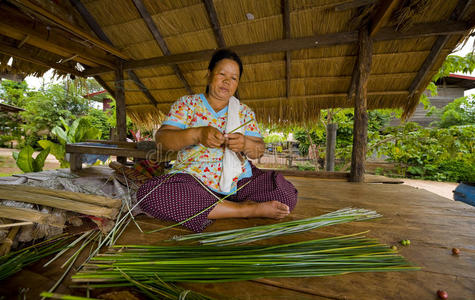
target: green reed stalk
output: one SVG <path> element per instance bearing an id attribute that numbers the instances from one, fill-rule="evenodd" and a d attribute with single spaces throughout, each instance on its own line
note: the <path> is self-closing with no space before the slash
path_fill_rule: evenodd
<path id="1" fill-rule="evenodd" d="M 382 216 L 374 211 L 363 209 L 345 208 L 334 212 L 315 217 L 305 219 L 267 225 L 231 230 L 216 232 L 210 232 L 194 234 L 173 237 L 172 239 L 176 241 L 196 241 L 202 244 L 217 245 L 221 246 L 226 245 L 242 244 L 274 237 L 292 234 L 301 232 L 321 227 L 339 224 L 354 221 L 359 221 L 373 219 Z"/>
<path id="2" fill-rule="evenodd" d="M 117 252 L 111 251 L 93 258 L 84 270 L 73 276 L 73 281 L 87 283 L 97 286 L 126 285 L 130 284 L 123 277 L 120 270 L 140 282 L 148 282 L 156 273 L 163 281 L 202 282 L 222 282 L 277 277 L 309 277 L 334 275 L 355 272 L 373 272 L 415 270 L 420 269 L 410 265 L 405 259 L 387 246 L 373 239 L 366 238 L 359 234 L 271 246 L 259 246 L 255 245 L 241 246 L 226 246 L 218 247 L 210 245 L 192 246 L 142 246 L 138 245 L 114 246 L 121 250 Z"/>

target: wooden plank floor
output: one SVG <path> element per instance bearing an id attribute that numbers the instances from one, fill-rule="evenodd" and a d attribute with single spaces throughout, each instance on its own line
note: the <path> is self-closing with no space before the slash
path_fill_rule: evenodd
<path id="1" fill-rule="evenodd" d="M 411 239 L 410 247 L 399 247 L 400 251 L 412 264 L 422 267 L 422 271 L 375 273 L 359 273 L 317 278 L 275 278 L 258 281 L 215 284 L 187 284 L 186 287 L 220 299 L 437 299 L 436 292 L 440 288 L 447 291 L 450 299 L 475 299 L 475 207 L 441 197 L 427 191 L 400 184 L 391 184 L 351 183 L 339 180 L 329 180 L 313 178 L 287 177 L 299 190 L 299 202 L 292 215 L 282 221 L 286 221 L 319 215 L 345 207 L 356 207 L 376 210 L 384 216 L 380 219 L 332 226 L 309 232 L 268 240 L 265 244 L 292 242 L 329 236 L 354 233 L 370 230 L 367 236 L 379 239 L 383 243 L 394 245 L 401 239 Z M 50 277 L 51 286 L 54 271 L 45 272 L 36 266 L 18 274 L 3 282 L 0 288 L 0 293 L 30 286 L 32 290 L 39 289 L 33 281 L 44 282 Z M 143 234 L 131 223 L 118 243 L 123 244 L 163 244 L 163 240 L 178 234 L 186 234 L 187 230 L 176 228 L 152 234 Z M 217 221 L 206 230 L 213 231 L 268 224 L 276 221 L 262 219 L 234 219 Z M 144 230 L 150 230 L 169 224 L 142 216 L 137 221 Z M 454 246 L 461 250 L 460 256 L 451 256 L 451 250 Z M 59 291 L 68 292 L 68 279 Z"/>

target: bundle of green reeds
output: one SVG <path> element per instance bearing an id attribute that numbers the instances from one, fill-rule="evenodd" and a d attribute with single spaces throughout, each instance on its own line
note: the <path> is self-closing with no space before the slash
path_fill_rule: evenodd
<path id="1" fill-rule="evenodd" d="M 269 238 L 301 232 L 321 227 L 344 223 L 354 221 L 361 221 L 381 217 L 381 215 L 374 211 L 363 209 L 349 208 L 345 208 L 334 212 L 315 217 L 305 219 L 267 225 L 225 231 L 193 234 L 172 237 L 175 241 L 197 241 L 202 244 L 215 245 L 226 245 L 241 244 Z"/>
<path id="2" fill-rule="evenodd" d="M 123 278 L 122 272 L 140 282 L 146 282 L 158 275 L 163 281 L 202 282 L 222 282 L 277 277 L 308 277 L 333 275 L 356 272 L 418 270 L 412 266 L 401 256 L 387 246 L 372 239 L 364 238 L 363 233 L 359 234 L 328 238 L 271 246 L 258 246 L 254 245 L 240 246 L 227 246 L 217 247 L 209 245 L 191 246 L 140 246 L 136 245 L 116 246 L 120 251 L 110 252 L 94 257 L 90 263 L 83 270 L 72 277 L 74 282 L 83 282 L 96 287 L 121 286 L 132 285 Z"/>
<path id="3" fill-rule="evenodd" d="M 58 252 L 67 247 L 73 239 L 74 235 L 63 234 L 17 251 L 12 252 L 7 255 L 0 257 L 0 281 L 8 277 L 21 270 L 26 266 L 52 254 Z"/>

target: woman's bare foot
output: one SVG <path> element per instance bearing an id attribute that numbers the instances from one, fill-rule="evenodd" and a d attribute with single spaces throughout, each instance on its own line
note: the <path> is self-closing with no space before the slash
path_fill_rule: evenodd
<path id="1" fill-rule="evenodd" d="M 251 201 L 244 202 L 238 203 L 224 200 L 213 208 L 208 215 L 209 219 L 238 218 L 242 218 L 263 217 L 268 218 L 279 219 L 283 218 L 289 214 L 290 210 L 287 205 L 277 201 L 261 202 L 259 203 Z"/>
<path id="2" fill-rule="evenodd" d="M 251 210 L 249 217 L 263 217 L 267 218 L 280 219 L 286 217 L 290 212 L 289 208 L 287 205 L 277 201 L 271 201 L 267 202 L 263 202 L 259 203 L 253 202 L 247 202 L 250 206 Z"/>

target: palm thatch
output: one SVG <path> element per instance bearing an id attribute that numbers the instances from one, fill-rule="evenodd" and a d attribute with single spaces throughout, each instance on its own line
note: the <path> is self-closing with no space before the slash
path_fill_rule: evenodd
<path id="1" fill-rule="evenodd" d="M 63 68 L 58 70 L 59 74 L 66 74 L 68 70 L 83 76 L 98 75 L 112 90 L 116 84 L 114 70 L 120 62 L 133 65 L 123 73 L 127 115 L 140 126 L 154 127 L 162 121 L 172 103 L 180 97 L 190 93 L 203 93 L 206 85 L 206 67 L 212 50 L 221 47 L 230 47 L 242 55 L 244 71 L 239 87 L 239 98 L 257 112 L 258 119 L 265 123 L 297 123 L 314 122 L 318 117 L 321 109 L 336 107 L 352 107 L 354 103 L 348 95 L 358 54 L 357 40 L 337 41 L 327 45 L 319 45 L 320 36 L 356 31 L 377 23 L 380 12 L 388 12 L 381 20 L 374 36 L 373 60 L 368 85 L 368 108 L 403 108 L 406 116 L 411 114 L 418 102 L 420 95 L 445 58 L 467 35 L 475 23 L 475 4 L 466 1 L 450 0 L 398 0 L 392 1 L 324 0 L 312 1 L 248 0 L 210 1 L 216 12 L 217 24 L 213 24 L 204 0 L 175 1 L 136 1 L 118 0 L 89 0 L 65 2 L 10 0 L 1 2 L 0 45 L 21 50 L 22 55 L 0 49 L 0 70 L 28 75 L 41 76 L 50 66 Z M 448 37 L 434 57 L 430 54 L 441 36 Z M 315 43 L 300 46 L 298 38 L 314 37 Z M 287 40 L 274 47 L 251 44 Z M 148 15 L 156 30 L 149 28 L 144 10 Z M 175 57 L 174 62 L 158 61 L 166 56 Z M 391 11 L 384 11 L 385 4 L 395 2 Z M 290 57 L 290 73 L 287 74 L 286 52 Z M 86 69 L 83 73 L 75 68 L 78 62 Z M 12 67 L 5 64 L 12 55 L 14 59 Z M 131 69 L 137 75 L 139 82 L 129 73 Z M 286 4 L 288 8 L 288 28 L 286 24 Z M 402 33 L 408 34 L 405 39 L 397 36 Z M 423 63 L 427 60 L 433 61 L 428 67 Z M 26 60 L 26 53 L 35 60 Z M 64 25 L 61 21 L 70 24 L 74 29 Z M 208 50 L 199 55 L 194 52 Z"/>

